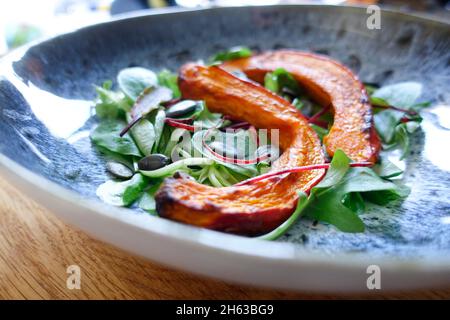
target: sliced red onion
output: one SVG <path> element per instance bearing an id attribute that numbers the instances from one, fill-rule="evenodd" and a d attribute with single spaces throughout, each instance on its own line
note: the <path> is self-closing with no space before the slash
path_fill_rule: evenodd
<path id="1" fill-rule="evenodd" d="M 331 164 L 329 163 L 322 163 L 324 164 L 319 164 L 289 168 L 278 171 L 272 172 L 267 173 L 253 178 L 248 179 L 236 184 L 236 186 L 249 184 L 276 176 L 285 174 L 290 173 L 302 172 L 304 171 L 324 169 L 329 169 Z M 350 167 L 369 167 L 375 165 L 371 162 L 357 162 L 353 163 L 350 163 Z"/>

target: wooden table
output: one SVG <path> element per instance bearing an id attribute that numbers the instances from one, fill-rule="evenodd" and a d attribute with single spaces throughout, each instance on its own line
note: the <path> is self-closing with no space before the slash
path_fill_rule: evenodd
<path id="1" fill-rule="evenodd" d="M 0 298 L 5 299 L 185 299 L 273 299 L 364 298 L 368 295 L 339 296 L 335 295 L 323 295 L 277 291 L 230 284 L 219 281 L 204 278 L 173 270 L 130 254 L 96 240 L 77 230 L 64 224 L 51 213 L 22 194 L 0 177 Z M 450 298 L 450 289 L 446 290 L 398 293 L 370 296 L 376 298 L 390 299 L 407 298 Z M 66 284 L 67 276 L 66 267 L 74 264 L 80 265 L 82 273 L 80 290 L 68 290 Z"/>

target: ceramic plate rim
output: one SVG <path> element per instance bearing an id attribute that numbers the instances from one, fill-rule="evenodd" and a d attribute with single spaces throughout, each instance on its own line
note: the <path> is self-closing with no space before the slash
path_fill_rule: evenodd
<path id="1" fill-rule="evenodd" d="M 194 227 L 155 217 L 145 217 L 150 223 L 142 223 L 127 213 L 129 209 L 116 208 L 103 203 L 99 200 L 87 199 L 76 192 L 65 188 L 52 181 L 29 170 L 0 153 L 0 174 L 13 185 L 21 190 L 20 184 L 25 183 L 45 193 L 49 199 L 55 198 L 68 204 L 79 210 L 87 210 L 95 212 L 104 218 L 117 220 L 129 227 L 157 235 L 164 238 L 169 238 L 179 242 L 186 242 L 201 249 L 217 250 L 244 258 L 257 259 L 261 261 L 277 259 L 278 263 L 289 264 L 300 267 L 305 266 L 331 264 L 336 267 L 342 267 L 346 269 L 358 269 L 367 266 L 368 261 L 375 260 L 393 272 L 413 271 L 423 273 L 450 272 L 450 258 L 437 255 L 430 255 L 427 259 L 415 258 L 405 258 L 399 259 L 389 256 L 371 258 L 369 253 L 334 253 L 331 262 L 329 255 L 311 249 L 301 248 L 298 244 L 274 242 L 246 238 Z M 189 9 L 160 9 L 153 12 L 144 11 L 131 14 L 123 14 L 116 18 L 97 24 L 87 26 L 70 32 L 34 42 L 11 52 L 0 59 L 0 64 L 7 63 L 17 55 L 35 46 L 57 37 L 88 28 L 94 28 L 98 26 L 124 20 L 139 18 L 151 15 L 163 15 L 175 13 L 214 10 L 221 9 L 215 8 Z M 418 15 L 401 13 L 394 10 L 383 10 L 391 13 L 400 14 L 415 18 L 450 26 L 450 23 Z M 213 243 L 195 240 L 199 237 L 192 237 L 193 233 L 207 239 L 214 239 Z M 305 7 L 335 7 L 327 5 L 294 5 Z M 346 6 L 349 10 L 362 7 L 356 6 Z M 62 219 L 59 212 L 52 212 Z"/>

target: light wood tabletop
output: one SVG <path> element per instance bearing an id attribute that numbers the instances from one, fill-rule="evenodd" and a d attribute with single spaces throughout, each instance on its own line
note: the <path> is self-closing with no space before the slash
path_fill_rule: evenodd
<path id="1" fill-rule="evenodd" d="M 365 298 L 369 297 L 381 299 L 422 298 L 450 298 L 450 289 L 369 295 L 322 295 L 307 293 L 299 293 L 255 288 L 208 279 L 174 270 L 132 255 L 94 239 L 62 222 L 47 210 L 22 194 L 0 177 L 0 298 L 5 299 L 276 299 Z M 81 289 L 68 290 L 66 283 L 68 275 L 66 272 L 68 265 L 79 265 L 81 270 Z"/>

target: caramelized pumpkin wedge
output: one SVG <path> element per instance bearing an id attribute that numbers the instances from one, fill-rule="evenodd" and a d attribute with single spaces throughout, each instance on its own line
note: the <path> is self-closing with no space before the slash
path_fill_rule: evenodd
<path id="1" fill-rule="evenodd" d="M 290 50 L 280 50 L 250 57 L 234 60 L 225 63 L 221 66 L 230 71 L 237 69 L 242 70 L 250 79 L 262 83 L 267 72 L 271 72 L 278 68 L 282 68 L 289 72 L 303 86 L 313 99 L 324 106 L 332 106 L 334 113 L 334 121 L 329 133 L 324 139 L 328 154 L 333 157 L 335 151 L 340 147 L 353 161 L 368 161 L 375 162 L 381 147 L 380 140 L 374 128 L 371 107 L 367 93 L 363 85 L 349 69 L 336 61 L 320 55 Z"/>
<path id="2" fill-rule="evenodd" d="M 237 234 L 256 235 L 271 231 L 287 219 L 296 208 L 298 191 L 308 192 L 324 176 L 324 169 L 277 176 L 246 185 L 216 188 L 200 184 L 181 175 L 165 179 L 156 196 L 156 207 L 159 214 L 163 217 L 193 225 Z M 279 170 L 283 168 L 324 163 L 324 156 L 319 139 L 304 117 L 299 113 L 286 101 L 257 84 L 242 80 L 216 66 L 206 67 L 189 63 L 180 69 L 179 84 L 184 99 L 205 100 L 208 107 L 212 112 L 218 112 L 250 123 L 258 128 L 279 129 L 279 143 L 283 152 L 279 159 L 273 163 L 272 170 Z"/>

